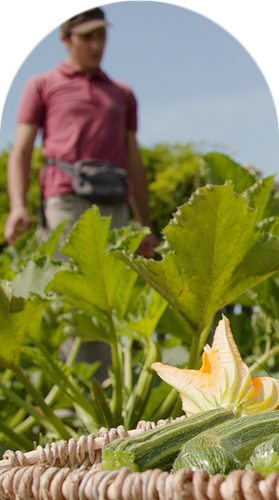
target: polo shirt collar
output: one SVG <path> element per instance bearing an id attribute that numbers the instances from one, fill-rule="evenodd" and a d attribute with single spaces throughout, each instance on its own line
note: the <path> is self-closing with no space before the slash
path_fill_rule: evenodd
<path id="1" fill-rule="evenodd" d="M 81 74 L 83 73 L 77 70 L 73 67 L 66 63 L 67 62 L 62 61 L 58 66 L 58 70 L 64 74 L 68 76 L 72 76 L 76 74 Z M 92 79 L 96 79 L 105 80 L 103 81 L 109 80 L 106 74 L 100 69 L 99 69 L 93 74 Z"/>

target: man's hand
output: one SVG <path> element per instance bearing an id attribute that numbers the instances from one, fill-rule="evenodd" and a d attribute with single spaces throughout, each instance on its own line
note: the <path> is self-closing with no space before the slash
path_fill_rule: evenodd
<path id="1" fill-rule="evenodd" d="M 153 258 L 156 254 L 155 249 L 159 244 L 159 241 L 157 237 L 152 233 L 147 235 L 146 235 L 143 239 L 137 251 L 138 254 L 145 257 L 149 258 Z"/>
<path id="2" fill-rule="evenodd" d="M 7 172 L 8 188 L 10 203 L 10 213 L 5 225 L 4 236 L 8 244 L 13 244 L 17 238 L 29 229 L 29 217 L 26 208 L 26 199 L 29 182 L 30 165 L 34 141 L 39 127 L 37 124 L 29 123 L 21 123 L 17 125 L 15 141 L 9 156 Z"/>
<path id="3" fill-rule="evenodd" d="M 19 207 L 12 210 L 9 215 L 5 225 L 4 233 L 4 237 L 8 244 L 14 244 L 17 238 L 26 232 L 29 228 L 30 220 L 25 207 Z"/>

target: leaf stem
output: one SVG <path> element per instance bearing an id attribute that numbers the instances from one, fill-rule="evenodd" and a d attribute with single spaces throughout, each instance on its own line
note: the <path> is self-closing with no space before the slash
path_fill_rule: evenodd
<path id="1" fill-rule="evenodd" d="M 29 451 L 33 449 L 33 445 L 32 441 L 25 437 L 16 433 L 6 425 L 2 422 L 0 420 L 0 428 L 1 432 L 11 440 L 16 446 L 22 450 L 24 450 Z"/>
<path id="2" fill-rule="evenodd" d="M 70 434 L 65 427 L 60 419 L 56 416 L 48 405 L 47 405 L 42 397 L 19 367 L 13 366 L 13 370 L 18 379 L 26 389 L 28 393 L 30 393 L 36 403 L 41 409 L 43 413 L 56 430 L 61 438 L 67 440 L 71 438 Z"/>
<path id="3" fill-rule="evenodd" d="M 270 357 L 275 355 L 279 353 L 279 345 L 277 346 L 276 346 L 266 352 L 255 362 L 249 367 L 250 373 L 253 374 L 258 368 L 259 370 L 259 366 L 265 363 Z"/>
<path id="4" fill-rule="evenodd" d="M 50 374 L 54 382 L 59 386 L 62 391 L 65 391 L 67 396 L 78 405 L 86 412 L 90 415 L 93 420 L 97 423 L 98 419 L 94 412 L 94 408 L 84 396 L 81 392 L 79 388 L 76 387 L 64 373 L 54 361 L 48 351 L 43 344 L 38 342 L 38 346 L 42 352 L 45 358 L 50 370 Z"/>
<path id="5" fill-rule="evenodd" d="M 22 422 L 26 415 L 26 409 L 22 408 L 19 408 L 18 410 L 9 422 L 9 426 L 12 430 L 13 429 Z M 34 421 L 35 423 L 35 418 Z"/>
<path id="6" fill-rule="evenodd" d="M 196 368 L 196 364 L 200 353 L 200 336 L 197 331 L 193 336 L 192 339 L 190 351 L 190 355 L 188 363 L 188 369 L 194 369 Z"/>
<path id="7" fill-rule="evenodd" d="M 125 347 L 123 351 L 124 367 L 124 381 L 125 395 L 125 399 L 128 399 L 131 393 L 132 389 L 132 353 L 133 339 L 131 338 L 127 338 Z"/>
<path id="8" fill-rule="evenodd" d="M 196 369 L 197 367 L 197 363 L 204 346 L 207 340 L 210 330 L 211 326 L 211 322 L 205 326 L 201 332 L 200 333 L 200 329 L 197 329 L 197 330 L 193 336 L 190 351 L 190 356 L 188 364 L 188 369 Z"/>
<path id="9" fill-rule="evenodd" d="M 64 366 L 68 366 L 67 367 L 71 366 L 74 362 L 79 351 L 82 340 L 80 337 L 76 337 L 73 343 L 67 358 L 64 364 Z M 48 394 L 45 399 L 45 401 L 48 405 L 52 405 L 55 401 L 58 395 L 61 391 L 61 390 L 58 385 L 54 385 Z"/>
<path id="10" fill-rule="evenodd" d="M 39 416 L 41 419 L 41 425 L 44 425 L 43 418 L 39 415 L 35 417 L 30 414 L 23 422 L 22 419 L 26 413 L 26 409 L 22 408 L 22 403 L 21 407 L 13 418 L 10 422 L 10 426 L 14 432 L 20 434 L 29 430 L 32 425 L 37 421 Z M 80 346 L 81 342 L 81 338 L 76 337 L 74 341 L 69 354 L 65 362 L 65 366 L 71 366 L 73 363 L 78 353 Z M 56 385 L 54 385 L 47 395 L 44 400 L 47 405 L 52 406 L 61 391 L 61 389 Z M 69 427 L 69 431 L 73 438 L 77 434 Z M 12 374 L 12 369 L 8 371 Z M 30 413 L 28 409 L 27 413 Z M 45 427 L 48 428 L 48 425 Z"/>
<path id="11" fill-rule="evenodd" d="M 160 406 L 152 416 L 152 420 L 156 422 L 160 419 L 164 418 L 168 418 L 170 416 L 170 412 L 176 402 L 177 398 L 180 400 L 178 393 L 176 389 L 172 388 Z"/>
<path id="12" fill-rule="evenodd" d="M 111 313 L 108 313 L 109 326 L 110 330 L 111 351 L 112 355 L 112 361 L 114 373 L 115 380 L 114 381 L 114 389 L 111 402 L 111 411 L 115 421 L 118 426 L 122 421 L 122 366 L 120 360 L 121 353 L 119 352 L 120 346 L 117 340 L 117 336 Z"/>
<path id="13" fill-rule="evenodd" d="M 66 366 L 72 366 L 75 360 L 80 348 L 82 341 L 83 340 L 79 337 L 75 337 L 74 341 L 71 348 L 67 358 L 64 364 Z"/>
<path id="14" fill-rule="evenodd" d="M 211 327 L 212 323 L 213 322 L 209 322 L 204 328 L 201 333 L 200 335 L 199 352 L 199 356 L 203 350 L 203 348 L 207 342 Z"/>
<path id="15" fill-rule="evenodd" d="M 152 389 L 155 376 L 155 371 L 151 368 L 151 364 L 159 360 L 159 352 L 156 344 L 150 336 L 144 350 L 144 359 L 137 382 L 126 405 L 125 412 L 125 426 L 127 430 L 134 427 L 140 419 L 146 406 L 150 393 Z"/>
<path id="16" fill-rule="evenodd" d="M 99 408 L 100 414 L 100 423 L 99 427 L 104 426 L 110 428 L 115 427 L 115 423 L 109 407 L 103 390 L 99 383 L 92 377 L 91 384 L 91 391 L 92 399 L 93 403 L 98 410 Z"/>
<path id="17" fill-rule="evenodd" d="M 43 416 L 34 408 L 26 401 L 16 394 L 13 390 L 9 389 L 2 384 L 0 382 L 0 388 L 3 393 L 4 394 L 11 400 L 15 402 L 20 408 L 22 410 L 24 410 L 31 415 L 32 415 L 37 422 L 43 425 L 48 429 L 53 431 L 54 426 L 50 425 L 49 421 Z"/>
<path id="18" fill-rule="evenodd" d="M 14 432 L 18 434 L 22 434 L 26 432 L 33 426 L 36 421 L 36 419 L 32 416 L 30 415 L 24 420 L 13 427 L 12 428 Z"/>

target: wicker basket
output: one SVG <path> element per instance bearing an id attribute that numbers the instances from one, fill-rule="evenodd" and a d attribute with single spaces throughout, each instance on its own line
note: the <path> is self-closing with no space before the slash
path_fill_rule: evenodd
<path id="1" fill-rule="evenodd" d="M 226 478 L 220 474 L 211 477 L 204 471 L 198 471 L 194 472 L 189 469 L 183 469 L 174 473 L 164 472 L 158 469 L 148 470 L 142 473 L 133 473 L 125 467 L 118 471 L 102 471 L 100 463 L 104 446 L 112 440 L 142 432 L 155 427 L 154 423 L 141 421 L 135 430 L 128 432 L 121 426 L 108 430 L 102 427 L 97 435 L 81 436 L 77 442 L 73 438 L 68 441 L 53 442 L 43 448 L 39 446 L 34 451 L 23 454 L 19 451 L 14 452 L 7 450 L 3 455 L 3 459 L 0 463 L 0 500 L 144 500 L 259 500 L 279 500 L 279 474 L 271 473 L 265 480 L 258 472 L 238 470 L 231 472 Z M 165 425 L 169 420 L 160 421 L 155 425 Z"/>

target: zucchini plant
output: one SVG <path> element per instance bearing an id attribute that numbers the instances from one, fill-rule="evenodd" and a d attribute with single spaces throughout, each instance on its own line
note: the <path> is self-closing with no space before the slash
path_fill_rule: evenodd
<path id="1" fill-rule="evenodd" d="M 41 433 L 51 438 L 94 432 L 101 426 L 115 426 L 123 423 L 127 429 L 135 426 L 140 418 L 157 419 L 181 415 L 181 405 L 175 389 L 168 388 L 156 378 L 150 364 L 158 362 L 163 354 L 162 343 L 168 347 L 174 338 L 189 345 L 190 353 L 185 369 L 200 367 L 200 355 L 217 312 L 269 278 L 274 277 L 279 269 L 279 240 L 276 230 L 275 216 L 271 225 L 265 218 L 273 181 L 271 177 L 248 186 L 243 193 L 237 195 L 231 182 L 219 186 L 209 185 L 198 190 L 185 205 L 179 208 L 163 232 L 163 245 L 158 251 L 158 260 L 148 260 L 136 255 L 136 250 L 141 239 L 149 230 L 129 227 L 109 232 L 109 219 L 101 218 L 98 209 L 94 207 L 85 213 L 71 231 L 62 251 L 70 260 L 62 264 L 51 260 L 47 251 L 35 255 L 20 266 L 20 272 L 8 283 L 2 283 L 0 315 L 4 327 L 0 335 L 5 345 L 0 357 L 0 363 L 3 368 L 1 393 L 3 400 L 9 398 L 7 390 L 15 378 L 20 385 L 21 396 L 24 387 L 29 399 L 22 422 L 18 413 L 16 422 L 6 417 L 3 421 L 15 433 L 28 438 L 28 430 L 35 420 Z M 94 380 L 94 369 L 78 373 L 75 357 L 81 340 L 103 340 L 112 346 L 112 364 L 107 385 L 102 387 Z M 78 338 L 68 361 L 64 367 L 58 359 L 58 347 L 62 340 L 61 327 L 64 332 Z M 56 317 L 58 335 L 44 330 L 42 316 L 50 318 L 50 305 L 64 304 Z M 29 370 L 31 361 L 41 372 L 42 381 L 36 387 L 32 384 L 30 371 L 24 369 L 25 363 Z M 64 407 L 73 410 L 73 420 L 56 419 L 60 399 Z M 39 406 L 40 417 L 27 408 Z M 169 334 L 163 342 L 160 338 L 160 331 Z M 52 428 L 46 426 L 46 416 Z"/>
<path id="2" fill-rule="evenodd" d="M 203 364 L 200 370 L 180 369 L 158 363 L 151 365 L 161 377 L 180 391 L 182 406 L 188 418 L 154 429 L 139 436 L 133 436 L 128 439 L 116 440 L 105 447 L 102 463 L 103 469 L 113 469 L 127 466 L 136 471 L 143 471 L 147 469 L 157 468 L 176 471 L 185 466 L 194 470 L 203 469 L 212 475 L 219 473 L 227 474 L 233 470 L 243 468 L 256 445 L 275 435 L 275 440 L 261 448 L 259 463 L 263 462 L 263 449 L 271 455 L 273 445 L 278 446 L 279 414 L 279 380 L 270 377 L 252 378 L 246 365 L 242 360 L 233 338 L 228 319 L 223 317 L 215 331 L 212 347 L 204 346 Z M 274 462 L 278 456 L 277 451 L 270 460 Z M 256 451 L 254 456 L 256 464 L 259 455 Z"/>
<path id="3" fill-rule="evenodd" d="M 160 249 L 161 260 L 147 260 L 129 251 L 128 238 L 123 240 L 112 250 L 116 256 L 132 268 L 164 297 L 185 323 L 192 336 L 188 368 L 195 368 L 197 361 L 209 334 L 216 313 L 228 304 L 233 303 L 246 292 L 276 273 L 279 268 L 279 260 L 278 256 L 279 240 L 277 234 L 263 230 L 259 223 L 265 212 L 263 206 L 267 207 L 273 181 L 273 177 L 259 181 L 240 195 L 235 193 L 233 184 L 229 181 L 224 185 L 218 186 L 208 185 L 196 191 L 187 203 L 180 207 L 163 231 L 164 243 Z"/>
<path id="4" fill-rule="evenodd" d="M 43 404 L 49 409 L 48 415 L 51 425 L 47 427 L 46 420 L 24 406 L 28 414 L 24 422 L 12 421 L 15 442 L 17 433 L 25 433 L 35 421 L 46 429 L 49 435 L 64 439 L 77 436 L 77 432 L 97 432 L 101 426 L 114 427 L 123 423 L 127 429 L 136 425 L 146 407 L 155 376 L 150 364 L 160 359 L 160 353 L 152 334 L 167 305 L 163 298 L 124 264 L 105 252 L 109 231 L 109 219 L 102 219 L 96 208 L 86 213 L 70 234 L 64 250 L 72 260 L 68 263 L 52 262 L 47 255 L 36 255 L 25 264 L 11 282 L 2 282 L 2 315 L 5 326 L 2 330 L 3 338 L 10 338 L 14 341 L 7 345 L 7 354 L 4 348 L 0 357 L 0 365 L 13 372 L 38 406 L 39 392 L 29 387 L 30 381 L 20 366 L 25 363 L 35 365 L 54 385 L 40 402 L 41 411 L 46 417 L 47 411 Z M 74 362 L 81 340 L 101 340 L 110 344 L 112 351 L 112 366 L 107 388 L 102 388 L 92 376 L 85 379 L 78 375 Z M 59 345 L 65 336 L 61 335 L 61 327 L 71 335 L 78 336 L 72 351 L 64 367 L 57 359 Z M 44 331 L 41 313 L 48 311 L 51 303 L 56 307 L 60 303 L 64 304 L 57 318 L 58 331 Z M 65 408 L 72 408 L 78 419 L 73 428 L 66 427 L 62 432 L 63 421 L 56 416 L 62 394 Z M 83 239 L 87 240 L 88 253 L 85 257 L 77 250 Z M 88 246 L 88 235 L 91 231 L 96 246 Z M 141 237 L 137 233 L 133 243 L 134 250 L 138 245 Z M 5 398 L 9 396 L 3 384 L 2 391 Z M 110 236 L 112 245 L 116 236 L 112 231 Z M 132 232 L 131 227 L 122 230 Z M 50 418 L 51 404 L 54 409 Z M 23 324 L 20 330 L 19 318 Z"/>

